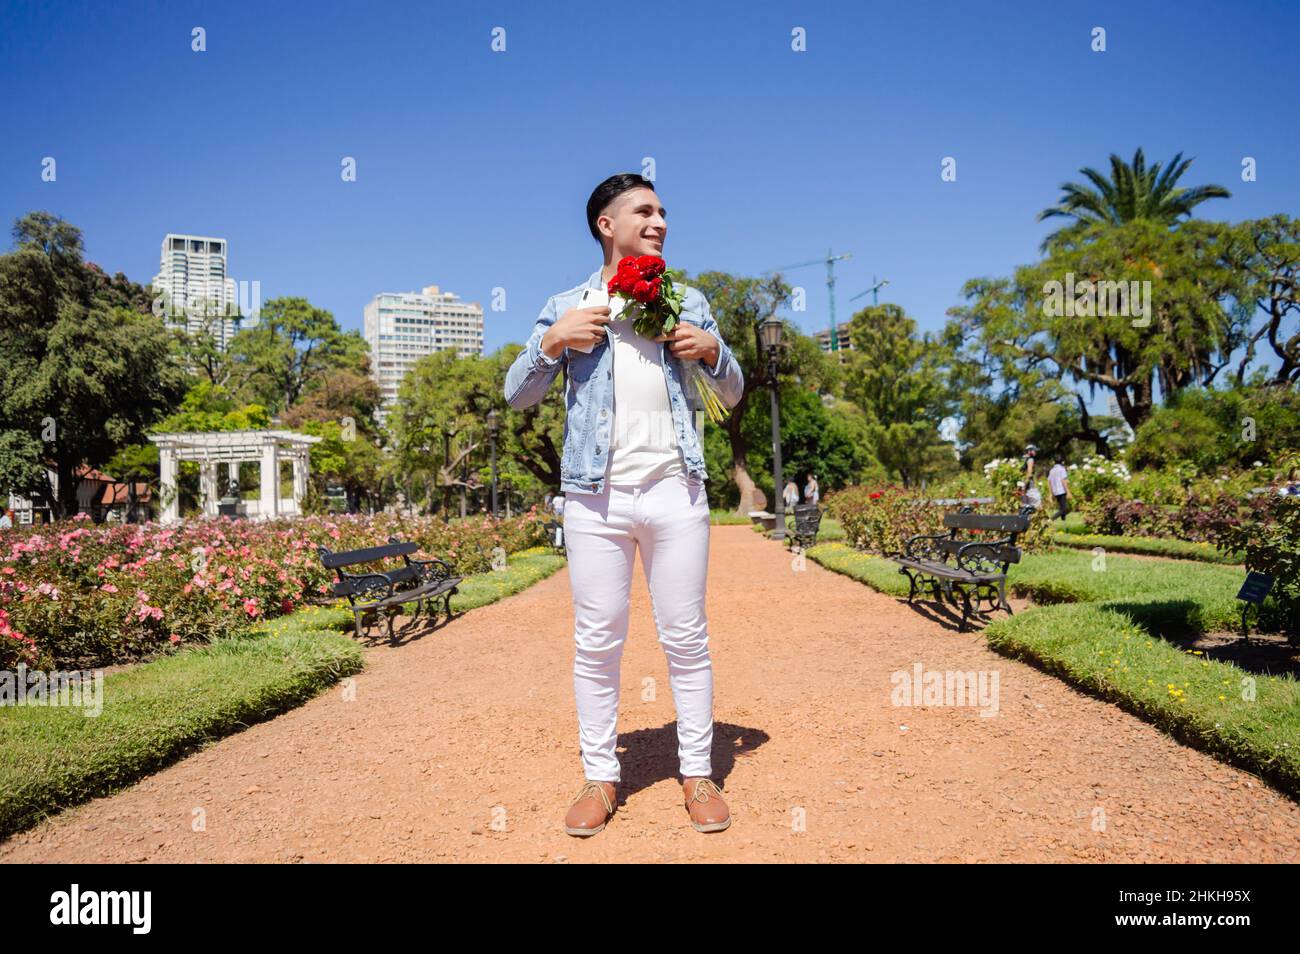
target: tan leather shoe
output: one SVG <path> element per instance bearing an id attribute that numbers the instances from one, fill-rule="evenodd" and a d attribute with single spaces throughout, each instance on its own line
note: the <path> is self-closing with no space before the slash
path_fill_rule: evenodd
<path id="1" fill-rule="evenodd" d="M 683 784 L 686 804 L 694 829 L 703 832 L 711 832 L 724 830 L 732 823 L 728 807 L 722 798 L 720 789 L 710 778 L 685 778 Z"/>
<path id="2" fill-rule="evenodd" d="M 564 819 L 565 831 L 572 836 L 587 837 L 602 831 L 615 809 L 616 801 L 616 789 L 613 782 L 587 780 L 572 803 Z"/>

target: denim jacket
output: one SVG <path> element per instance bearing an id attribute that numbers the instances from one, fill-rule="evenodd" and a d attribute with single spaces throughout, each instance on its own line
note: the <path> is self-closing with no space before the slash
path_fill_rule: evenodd
<path id="1" fill-rule="evenodd" d="M 607 334 L 588 354 L 566 347 L 559 358 L 551 359 L 540 349 L 540 341 L 549 326 L 578 303 L 585 288 L 603 288 L 600 268 L 584 283 L 552 296 L 543 308 L 528 341 L 509 368 L 505 378 L 504 395 L 508 405 L 519 410 L 540 403 L 562 365 L 565 372 L 566 413 L 561 464 L 561 492 L 598 494 L 604 491 L 613 421 L 613 355 Z M 703 407 L 693 387 L 688 398 L 684 364 L 662 341 L 660 350 L 674 426 L 688 477 L 708 480 L 699 433 L 702 425 Z M 744 380 L 741 367 L 724 340 L 703 293 L 688 285 L 684 289 L 681 319 L 704 329 L 719 339 L 719 357 L 713 368 L 699 362 L 725 407 L 733 408 L 743 396 Z"/>

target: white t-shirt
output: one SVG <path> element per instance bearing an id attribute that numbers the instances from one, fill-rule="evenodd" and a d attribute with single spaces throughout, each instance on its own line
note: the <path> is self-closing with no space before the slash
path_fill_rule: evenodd
<path id="1" fill-rule="evenodd" d="M 631 318 L 618 318 L 627 302 L 620 295 L 610 299 L 611 319 L 606 327 L 612 349 L 614 395 L 607 482 L 611 484 L 638 484 L 676 474 L 685 469 L 682 452 L 678 444 L 661 356 L 662 344 L 635 332 Z"/>
<path id="2" fill-rule="evenodd" d="M 1066 491 L 1064 481 L 1068 478 L 1068 473 L 1065 467 L 1060 464 L 1056 464 L 1050 470 L 1048 476 L 1048 480 L 1051 491 L 1054 495 L 1064 494 Z"/>

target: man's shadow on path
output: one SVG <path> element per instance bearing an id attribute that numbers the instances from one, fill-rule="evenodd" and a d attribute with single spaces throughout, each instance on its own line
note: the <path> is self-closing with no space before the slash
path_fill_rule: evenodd
<path id="1" fill-rule="evenodd" d="M 633 795 L 665 779 L 672 779 L 680 784 L 676 720 L 661 727 L 620 733 L 617 744 L 622 780 L 617 786 L 619 804 L 623 803 Z M 725 792 L 725 780 L 734 769 L 737 758 L 753 751 L 771 739 L 768 734 L 759 729 L 715 721 L 711 759 L 713 770 L 710 777 L 719 783 Z M 581 758 L 581 749 L 576 752 Z"/>

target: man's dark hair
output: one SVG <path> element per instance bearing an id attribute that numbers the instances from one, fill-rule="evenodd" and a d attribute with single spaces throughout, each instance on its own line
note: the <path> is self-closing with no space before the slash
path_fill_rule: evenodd
<path id="1" fill-rule="evenodd" d="M 638 174 L 622 173 L 611 176 L 598 185 L 589 198 L 586 208 L 586 214 L 590 232 L 597 241 L 603 245 L 602 237 L 596 226 L 596 220 L 614 199 L 626 192 L 639 188 L 648 188 L 654 190 L 654 183 Z"/>

